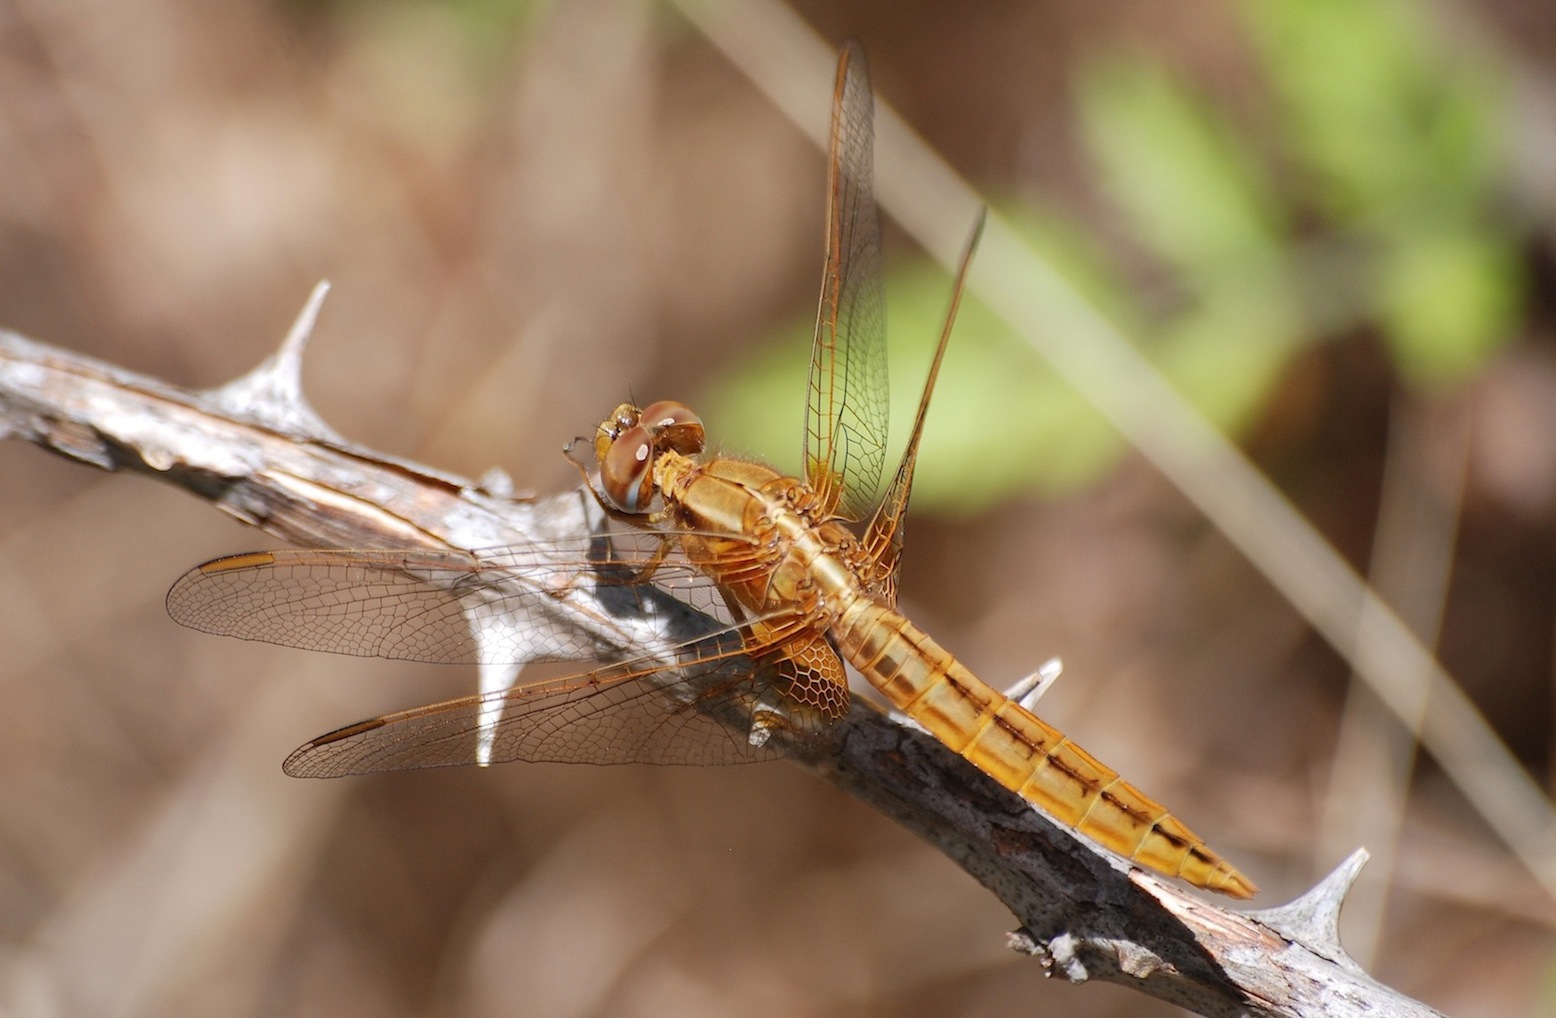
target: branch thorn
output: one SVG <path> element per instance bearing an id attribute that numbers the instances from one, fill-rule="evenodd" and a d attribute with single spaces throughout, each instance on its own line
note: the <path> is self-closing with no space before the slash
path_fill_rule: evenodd
<path id="1" fill-rule="evenodd" d="M 1062 661 L 1056 656 L 1046 661 L 1033 673 L 1013 684 L 1005 693 L 1006 697 L 1017 702 L 1019 706 L 1029 711 L 1033 710 L 1036 703 L 1047 691 L 1062 673 L 1063 667 Z"/>
<path id="2" fill-rule="evenodd" d="M 1344 899 L 1370 856 L 1366 849 L 1359 848 L 1329 874 L 1303 895 L 1287 904 L 1269 909 L 1250 911 L 1247 915 L 1269 927 L 1288 939 L 1355 973 L 1364 974 L 1364 970 L 1346 953 L 1340 943 L 1339 930 L 1339 916 Z"/>
<path id="3" fill-rule="evenodd" d="M 324 422 L 308 403 L 302 392 L 301 381 L 302 358 L 329 289 L 328 281 L 321 281 L 315 287 L 277 351 L 250 372 L 220 387 L 206 391 L 206 396 L 232 415 L 294 436 L 343 445 L 344 439 Z"/>

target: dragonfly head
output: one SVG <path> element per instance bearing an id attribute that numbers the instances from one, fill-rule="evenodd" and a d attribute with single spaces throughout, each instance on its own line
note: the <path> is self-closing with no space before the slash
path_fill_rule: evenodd
<path id="1" fill-rule="evenodd" d="M 684 404 L 672 401 L 658 401 L 641 410 L 627 403 L 618 406 L 598 428 L 595 438 L 595 450 L 600 469 L 601 489 L 607 501 L 618 511 L 635 514 L 647 513 L 654 494 L 654 462 L 657 455 L 667 450 L 688 456 L 700 454 L 705 444 L 705 432 L 700 418 Z"/>

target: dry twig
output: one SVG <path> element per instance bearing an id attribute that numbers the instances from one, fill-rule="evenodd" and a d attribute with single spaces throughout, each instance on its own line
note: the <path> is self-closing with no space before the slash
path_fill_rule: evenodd
<path id="1" fill-rule="evenodd" d="M 857 702 L 848 717 L 829 731 L 824 745 L 799 747 L 798 761 L 935 845 L 998 896 L 1022 924 L 1012 945 L 1040 959 L 1048 972 L 1078 982 L 1097 978 L 1124 984 L 1206 1015 L 1329 1015 L 1410 1016 L 1436 1013 L 1367 977 L 1340 949 L 1335 926 L 1344 895 L 1366 857 L 1360 851 L 1299 901 L 1280 909 L 1240 914 L 1198 899 L 1096 848 L 1002 789 L 928 736 Z M 129 470 L 164 479 L 289 542 L 312 546 L 409 546 L 471 549 L 589 531 L 591 504 L 578 492 L 537 499 L 513 499 L 499 474 L 478 484 L 354 446 L 330 430 L 303 400 L 298 377 L 302 352 L 324 291 L 321 286 L 279 352 L 254 372 L 220 389 L 195 394 L 9 333 L 0 333 L 0 432 L 105 470 Z M 613 637 L 646 651 L 655 630 L 623 618 Z"/>

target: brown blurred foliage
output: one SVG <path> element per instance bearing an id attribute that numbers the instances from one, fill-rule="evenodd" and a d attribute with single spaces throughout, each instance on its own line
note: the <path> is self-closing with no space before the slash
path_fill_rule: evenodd
<path id="1" fill-rule="evenodd" d="M 1002 947 L 1009 915 L 950 863 L 835 791 L 784 765 L 719 771 L 514 767 L 315 783 L 285 780 L 278 762 L 298 742 L 342 723 L 462 690 L 469 676 L 224 642 L 176 629 L 160 607 L 167 584 L 198 560 L 264 543 L 173 489 L 92 472 L 11 443 L 0 454 L 0 1011 L 20 1014 L 809 1014 L 1167 1013 L 1125 989 L 1052 983 Z M 822 158 L 673 12 L 624 0 L 534 5 L 0 0 L 0 325 L 194 388 L 219 384 L 264 358 L 317 278 L 335 283 L 304 379 L 322 416 L 354 441 L 473 476 L 496 463 L 537 491 L 574 483 L 558 449 L 626 395 L 692 398 L 722 360 L 814 303 L 822 209 Z M 1061 654 L 1069 674 L 1044 701 L 1044 714 L 1182 815 L 1282 901 L 1340 860 L 1317 836 L 1349 671 L 1240 557 L 1149 468 L 1131 463 L 1098 488 L 1059 502 L 1011 504 L 971 523 L 912 522 L 904 583 L 907 610 L 996 683 Z M 967 176 L 999 192 L 1037 191 L 1108 230 L 1070 119 L 1068 74 L 1089 52 L 1120 43 L 1151 48 L 1207 88 L 1236 98 L 1250 85 L 1249 54 L 1220 3 L 908 5 L 803 5 L 822 34 L 864 39 L 881 93 Z M 1556 215 L 1511 183 L 1507 201 L 1528 215 L 1533 302 L 1524 333 L 1488 372 L 1442 403 L 1474 415 L 1440 652 L 1525 765 L 1551 784 L 1556 624 Z M 1447 1011 L 1512 1016 L 1552 1003 L 1552 905 L 1425 759 L 1412 782 L 1374 973 Z M 1361 332 L 1303 357 L 1251 445 L 1257 460 L 1355 563 L 1367 567 L 1398 387 L 1372 335 Z M 1556 7 L 1499 0 L 1453 11 L 1505 50 L 1536 95 L 1556 91 Z M 1550 152 L 1556 126 L 1523 121 Z"/>

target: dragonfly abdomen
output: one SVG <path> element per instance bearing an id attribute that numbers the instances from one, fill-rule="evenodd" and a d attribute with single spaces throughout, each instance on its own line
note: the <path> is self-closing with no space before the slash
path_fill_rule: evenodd
<path id="1" fill-rule="evenodd" d="M 1236 897 L 1252 897 L 1254 887 L 1168 811 L 1055 729 L 975 676 L 927 634 L 895 610 L 861 597 L 843 612 L 830 633 L 842 653 L 894 705 L 991 778 L 1068 825 L 1123 856 L 1155 870 Z"/>

